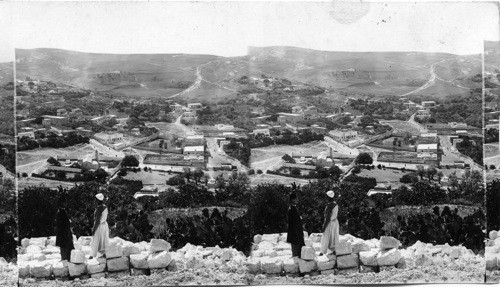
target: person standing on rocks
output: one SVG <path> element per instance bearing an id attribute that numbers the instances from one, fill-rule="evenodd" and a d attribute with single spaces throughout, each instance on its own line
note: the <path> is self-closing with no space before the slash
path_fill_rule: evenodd
<path id="1" fill-rule="evenodd" d="M 338 213 L 338 206 L 334 199 L 335 193 L 331 190 L 326 193 L 329 198 L 329 203 L 325 208 L 324 213 L 323 234 L 321 242 L 321 249 L 320 253 L 326 255 L 328 252 L 328 250 L 332 250 L 335 254 L 335 247 L 338 245 L 340 236 L 339 233 L 339 225 L 337 217 Z"/>
<path id="2" fill-rule="evenodd" d="M 302 226 L 302 219 L 296 207 L 298 199 L 296 194 L 292 193 L 289 198 L 290 202 L 290 206 L 288 212 L 288 223 L 287 238 L 287 242 L 291 244 L 292 248 L 292 257 L 298 257 L 300 258 L 302 246 L 305 246 L 303 229 Z"/>
<path id="3" fill-rule="evenodd" d="M 105 257 L 105 253 L 106 249 L 109 245 L 109 228 L 107 222 L 108 210 L 104 202 L 104 194 L 100 193 L 96 195 L 98 205 L 94 213 L 94 218 L 93 237 L 91 247 L 91 258 L 95 258 L 99 252 Z"/>
<path id="4" fill-rule="evenodd" d="M 60 247 L 61 256 L 61 260 L 70 260 L 71 250 L 74 249 L 73 236 L 71 230 L 71 223 L 68 215 L 65 208 L 66 202 L 66 198 L 63 194 L 59 199 L 58 206 L 58 210 L 56 214 L 55 226 L 56 228 L 56 246 Z"/>

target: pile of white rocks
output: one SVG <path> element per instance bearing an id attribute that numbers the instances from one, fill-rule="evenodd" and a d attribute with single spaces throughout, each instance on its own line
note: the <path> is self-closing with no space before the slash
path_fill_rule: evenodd
<path id="1" fill-rule="evenodd" d="M 55 237 L 23 239 L 21 243 L 21 247 L 18 251 L 19 278 L 48 278 L 52 277 L 61 278 L 80 278 L 84 279 L 89 277 L 96 278 L 129 275 L 148 275 L 152 269 L 174 268 L 175 263 L 172 259 L 170 252 L 170 244 L 163 239 L 152 239 L 150 243 L 145 242 L 133 243 L 117 237 L 110 239 L 110 245 L 104 254 L 107 256 L 90 259 L 92 237 L 83 236 L 74 241 L 75 249 L 71 251 L 71 256 L 69 262 L 61 259 L 60 248 L 55 246 Z"/>
<path id="2" fill-rule="evenodd" d="M 0 286 L 17 286 L 18 269 L 17 268 L 16 264 L 12 262 L 7 262 L 4 257 L 0 257 Z"/>
<path id="3" fill-rule="evenodd" d="M 441 245 L 435 245 L 418 241 L 416 243 L 401 251 L 402 255 L 406 258 L 407 263 L 413 266 L 450 266 L 458 264 L 468 264 L 475 263 L 484 264 L 484 258 L 479 255 L 475 255 L 472 250 L 460 245 L 458 246 L 451 246 L 447 244 Z"/>
<path id="4" fill-rule="evenodd" d="M 116 278 L 129 275 L 133 276 L 146 275 L 157 272 L 169 271 L 173 272 L 185 269 L 199 269 L 204 268 L 217 269 L 223 266 L 235 270 L 244 270 L 246 265 L 246 256 L 241 252 L 233 248 L 205 247 L 188 244 L 176 251 L 170 251 L 171 245 L 163 239 L 153 239 L 149 242 L 132 243 L 117 237 L 110 239 L 110 245 L 106 251 L 105 258 L 101 257 L 90 259 L 92 237 L 84 236 L 74 240 L 75 249 L 71 253 L 70 261 L 62 261 L 59 247 L 55 247 L 55 237 L 23 239 L 18 254 L 19 278 L 37 278 L 46 279 L 52 277 L 63 279 L 70 278 L 80 278 L 80 279 L 109 277 Z"/>
<path id="5" fill-rule="evenodd" d="M 496 270 L 500 270 L 500 235 L 499 231 L 490 231 L 489 236 L 485 243 L 485 253 L 486 265 L 486 269 L 491 271 Z"/>
<path id="6" fill-rule="evenodd" d="M 251 255 L 247 260 L 249 272 L 276 275 L 284 273 L 289 276 L 297 276 L 301 273 L 313 275 L 345 274 L 363 272 L 377 272 L 382 269 L 397 268 L 406 268 L 405 259 L 399 249 L 401 244 L 398 240 L 392 237 L 383 236 L 379 239 L 363 240 L 348 234 L 340 236 L 340 241 L 335 250 L 335 254 L 326 254 L 320 255 L 322 233 L 314 233 L 309 236 L 305 233 L 305 244 L 302 248 L 300 258 L 292 256 L 291 245 L 286 242 L 286 233 L 274 234 L 255 235 Z"/>

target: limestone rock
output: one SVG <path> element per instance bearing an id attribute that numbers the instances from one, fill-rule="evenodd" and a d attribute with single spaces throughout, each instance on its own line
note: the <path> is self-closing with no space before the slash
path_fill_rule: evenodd
<path id="1" fill-rule="evenodd" d="M 163 252 L 153 253 L 155 254 L 150 254 L 147 260 L 149 268 L 152 269 L 166 268 L 170 263 L 171 262 L 171 258 L 170 253 L 166 251 L 161 251 Z"/>
<path id="2" fill-rule="evenodd" d="M 232 253 L 228 250 L 224 250 L 221 257 L 221 260 L 226 261 L 227 261 L 231 260 L 232 256 Z"/>
<path id="3" fill-rule="evenodd" d="M 24 278 L 29 277 L 30 273 L 30 267 L 28 262 L 18 262 L 18 274 L 19 278 Z"/>
<path id="4" fill-rule="evenodd" d="M 167 267 L 167 270 L 170 272 L 174 272 L 178 271 L 179 267 L 178 267 L 179 265 L 175 259 L 172 259 L 170 263 Z"/>
<path id="5" fill-rule="evenodd" d="M 130 242 L 126 242 L 122 247 L 123 255 L 124 256 L 128 257 L 133 254 L 137 254 L 141 253 L 141 249 L 136 245 Z"/>
<path id="6" fill-rule="evenodd" d="M 489 239 L 494 240 L 498 237 L 498 231 L 493 230 L 489 232 Z"/>
<path id="7" fill-rule="evenodd" d="M 415 265 L 418 266 L 431 266 L 433 263 L 432 259 L 428 256 L 424 254 L 421 254 L 416 256 Z"/>
<path id="8" fill-rule="evenodd" d="M 39 278 L 46 278 L 50 276 L 52 272 L 52 266 L 46 262 L 40 261 L 32 261 L 30 264 L 30 274 L 32 277 Z"/>
<path id="9" fill-rule="evenodd" d="M 405 257 L 401 257 L 401 258 L 396 265 L 396 268 L 401 269 L 406 269 L 407 266 Z"/>
<path id="10" fill-rule="evenodd" d="M 171 246 L 168 242 L 162 239 L 151 239 L 150 244 L 150 250 L 152 253 L 166 251 L 168 252 L 170 250 Z"/>
<path id="11" fill-rule="evenodd" d="M 379 251 L 378 249 L 372 249 L 369 251 L 363 251 L 359 253 L 359 258 L 361 262 L 362 265 L 369 266 L 378 266 L 377 255 Z"/>
<path id="12" fill-rule="evenodd" d="M 130 270 L 129 269 L 129 261 L 128 257 L 117 257 L 119 258 L 108 259 L 106 265 L 107 263 L 107 268 L 109 272 L 126 271 Z"/>
<path id="13" fill-rule="evenodd" d="M 55 246 L 50 245 L 46 247 L 42 251 L 43 254 L 47 254 L 60 253 L 60 248 Z"/>
<path id="14" fill-rule="evenodd" d="M 337 266 L 339 269 L 358 268 L 358 256 L 355 254 L 348 254 L 350 255 L 337 256 Z"/>
<path id="15" fill-rule="evenodd" d="M 87 272 L 90 274 L 100 273 L 105 271 L 106 269 L 106 263 L 102 263 L 97 260 L 98 259 L 93 258 L 93 259 L 87 261 Z"/>
<path id="16" fill-rule="evenodd" d="M 498 257 L 494 254 L 490 254 L 486 253 L 485 255 L 486 265 L 486 269 L 489 270 L 494 270 L 498 269 Z"/>
<path id="17" fill-rule="evenodd" d="M 86 273 L 87 269 L 86 270 L 86 265 L 82 263 L 77 264 L 73 263 L 69 262 L 71 263 L 68 263 L 68 267 L 69 275 L 72 277 L 77 277 L 82 275 Z"/>
<path id="18" fill-rule="evenodd" d="M 298 259 L 299 263 L 299 269 L 300 273 L 308 273 L 313 271 L 317 269 L 317 262 L 314 260 L 308 260 Z"/>
<path id="19" fill-rule="evenodd" d="M 70 262 L 73 263 L 77 264 L 81 264 L 85 262 L 85 255 L 83 251 L 79 250 L 71 250 L 70 258 Z"/>
<path id="20" fill-rule="evenodd" d="M 264 250 L 263 256 L 266 257 L 277 257 L 278 255 L 278 253 L 274 250 Z"/>
<path id="21" fill-rule="evenodd" d="M 148 258 L 149 255 L 145 253 L 142 253 L 138 254 L 131 254 L 130 257 L 130 262 L 134 269 L 147 269 L 149 268 L 148 261 L 147 262 Z"/>
<path id="22" fill-rule="evenodd" d="M 247 262 L 248 272 L 253 273 L 260 273 L 261 271 L 261 266 L 260 259 L 256 258 L 251 258 L 247 260 Z"/>
<path id="23" fill-rule="evenodd" d="M 38 245 L 34 244 L 30 244 L 30 245 L 26 247 L 26 252 L 29 253 L 33 254 L 42 253 L 43 248 Z"/>
<path id="24" fill-rule="evenodd" d="M 315 242 L 314 243 L 313 241 L 312 246 L 316 252 L 320 252 L 321 250 L 321 243 Z"/>
<path id="25" fill-rule="evenodd" d="M 267 274 L 277 274 L 281 273 L 283 264 L 283 262 L 281 259 L 274 257 L 276 258 L 263 257 L 261 260 L 261 266 L 262 272 L 266 273 Z"/>
<path id="26" fill-rule="evenodd" d="M 401 245 L 400 241 L 393 237 L 389 236 L 382 236 L 380 239 L 380 249 L 383 250 L 397 248 L 399 248 Z"/>
<path id="27" fill-rule="evenodd" d="M 301 250 L 301 254 L 300 258 L 306 260 L 312 260 L 315 258 L 316 254 L 315 249 L 312 247 L 306 246 L 302 246 Z"/>
<path id="28" fill-rule="evenodd" d="M 81 236 L 78 238 L 78 242 L 83 246 L 90 246 L 92 241 L 93 236 Z"/>
<path id="29" fill-rule="evenodd" d="M 18 262 L 22 262 L 29 261 L 33 259 L 33 254 L 27 253 L 25 254 L 18 254 L 17 257 Z"/>
<path id="30" fill-rule="evenodd" d="M 335 265 L 336 261 L 335 260 L 331 260 L 325 255 L 323 255 L 317 258 L 317 269 L 320 271 L 328 270 L 329 269 L 333 269 Z"/>
<path id="31" fill-rule="evenodd" d="M 459 248 L 458 247 L 454 247 L 450 253 L 449 256 L 453 259 L 458 259 L 462 254 L 462 250 Z"/>
<path id="32" fill-rule="evenodd" d="M 124 271 L 109 272 L 107 277 L 110 278 L 120 279 L 122 278 L 130 275 L 130 271 L 126 270 L 122 270 Z"/>
<path id="33" fill-rule="evenodd" d="M 321 241 L 323 234 L 321 233 L 312 233 L 309 237 L 309 238 L 313 243 L 316 242 L 321 242 Z"/>
<path id="34" fill-rule="evenodd" d="M 32 254 L 32 259 L 35 260 L 40 261 L 44 261 L 46 260 L 46 256 L 42 253 L 35 253 L 37 254 Z"/>
<path id="35" fill-rule="evenodd" d="M 370 246 L 362 240 L 358 240 L 351 243 L 352 251 L 352 253 L 356 253 L 356 254 L 364 251 L 368 251 L 371 250 Z"/>
<path id="36" fill-rule="evenodd" d="M 291 250 L 291 244 L 283 242 L 280 242 L 272 248 L 276 251 Z"/>
<path id="37" fill-rule="evenodd" d="M 257 250 L 273 250 L 275 244 L 272 243 L 268 241 L 263 241 L 259 243 L 258 246 Z"/>
<path id="38" fill-rule="evenodd" d="M 262 235 L 262 241 L 266 241 L 275 244 L 277 244 L 279 239 L 279 234 L 266 234 Z"/>
<path id="39" fill-rule="evenodd" d="M 110 244 L 106 250 L 106 257 L 107 259 L 118 258 L 123 256 L 123 250 L 121 245 L 115 244 Z"/>
<path id="40" fill-rule="evenodd" d="M 345 255 L 353 253 L 352 252 L 352 247 L 350 243 L 346 241 L 342 241 L 344 242 L 339 242 L 339 244 L 336 244 L 335 247 L 335 252 L 337 256 Z"/>
<path id="41" fill-rule="evenodd" d="M 299 273 L 299 259 L 296 257 L 292 257 L 294 258 L 289 258 L 284 260 L 283 264 L 283 268 L 286 273 L 289 274 Z"/>
<path id="42" fill-rule="evenodd" d="M 287 250 L 277 251 L 277 256 L 286 257 L 291 257 L 292 255 L 292 250 L 290 249 L 291 250 Z"/>
<path id="43" fill-rule="evenodd" d="M 21 246 L 25 248 L 29 246 L 30 244 L 30 239 L 26 238 L 23 238 L 21 241 Z"/>
<path id="44" fill-rule="evenodd" d="M 262 235 L 256 234 L 258 235 L 254 235 L 253 240 L 253 241 L 255 244 L 259 244 L 262 240 Z"/>
<path id="45" fill-rule="evenodd" d="M 69 272 L 68 265 L 69 264 L 67 260 L 63 260 L 65 261 L 60 261 L 55 263 L 52 265 L 53 269 L 52 271 L 53 271 L 54 276 L 59 277 L 65 277 L 69 276 Z"/>
<path id="46" fill-rule="evenodd" d="M 305 239 L 304 240 L 305 246 L 312 247 L 313 243 L 311 240 L 312 239 L 307 238 Z"/>
<path id="47" fill-rule="evenodd" d="M 392 248 L 394 249 L 383 250 L 379 252 L 377 256 L 377 260 L 378 266 L 388 266 L 393 265 L 393 266 L 397 264 L 401 258 L 401 254 L 397 248 Z"/>
<path id="48" fill-rule="evenodd" d="M 29 245 L 36 245 L 41 247 L 45 247 L 47 242 L 47 237 L 39 237 L 37 238 L 31 238 L 29 241 Z"/>

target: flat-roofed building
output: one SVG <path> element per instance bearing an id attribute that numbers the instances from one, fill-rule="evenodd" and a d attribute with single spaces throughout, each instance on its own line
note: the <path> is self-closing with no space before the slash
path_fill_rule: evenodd
<path id="1" fill-rule="evenodd" d="M 343 142 L 353 140 L 357 138 L 359 136 L 358 135 L 357 131 L 347 130 L 333 130 L 328 133 L 328 135 L 334 140 Z"/>
<path id="2" fill-rule="evenodd" d="M 432 144 L 418 144 L 417 147 L 417 152 L 419 153 L 423 152 L 432 153 L 437 153 L 438 151 L 438 144 L 434 144 L 436 143 Z"/>
<path id="3" fill-rule="evenodd" d="M 204 146 L 188 146 L 183 148 L 185 149 L 184 150 L 183 154 L 186 155 L 203 155 L 204 153 Z"/>
<path id="4" fill-rule="evenodd" d="M 434 107 L 436 106 L 436 102 L 434 101 L 422 101 L 421 104 L 423 107 Z"/>
<path id="5" fill-rule="evenodd" d="M 43 117 L 42 124 L 43 125 L 47 127 L 54 125 L 54 126 L 63 125 L 67 123 L 67 117 L 59 116 L 44 115 Z"/>
<path id="6" fill-rule="evenodd" d="M 122 141 L 123 139 L 123 133 L 97 133 L 93 136 L 99 141 L 108 144 L 113 144 L 119 141 Z"/>
<path id="7" fill-rule="evenodd" d="M 26 131 L 24 132 L 19 132 L 18 135 L 19 138 L 26 137 L 30 138 L 35 139 L 35 135 L 33 131 Z"/>
<path id="8" fill-rule="evenodd" d="M 185 139 L 185 146 L 203 146 L 204 144 L 204 136 L 202 135 L 188 135 Z"/>

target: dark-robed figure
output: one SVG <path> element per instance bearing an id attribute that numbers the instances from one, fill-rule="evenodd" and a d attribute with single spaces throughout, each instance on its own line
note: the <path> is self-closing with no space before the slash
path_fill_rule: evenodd
<path id="1" fill-rule="evenodd" d="M 334 200 L 335 193 L 331 190 L 326 193 L 329 198 L 329 203 L 325 208 L 324 213 L 323 234 L 321 242 L 321 254 L 327 254 L 329 249 L 335 252 L 335 247 L 338 245 L 340 236 L 339 233 L 339 225 L 337 217 L 338 211 L 338 206 Z"/>
<path id="2" fill-rule="evenodd" d="M 107 222 L 108 210 L 104 202 L 104 194 L 100 193 L 96 195 L 98 205 L 94 213 L 94 218 L 93 237 L 91 247 L 91 258 L 96 257 L 98 253 L 102 254 L 105 258 L 105 252 L 109 244 L 109 228 Z"/>
<path id="3" fill-rule="evenodd" d="M 292 248 L 292 257 L 300 257 L 301 252 L 301 248 L 305 245 L 303 232 L 302 225 L 302 220 L 300 216 L 296 206 L 297 202 L 297 197 L 295 193 L 290 194 L 290 206 L 288 210 L 288 225 L 287 238 L 287 242 L 291 244 Z"/>
<path id="4" fill-rule="evenodd" d="M 58 203 L 58 210 L 56 214 L 55 224 L 56 230 L 56 246 L 60 247 L 61 256 L 61 260 L 70 260 L 71 250 L 74 249 L 73 240 L 73 236 L 71 230 L 71 223 L 68 215 L 65 209 L 66 199 L 64 196 L 61 196 Z"/>

